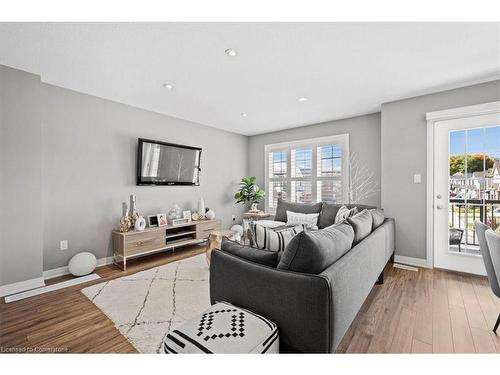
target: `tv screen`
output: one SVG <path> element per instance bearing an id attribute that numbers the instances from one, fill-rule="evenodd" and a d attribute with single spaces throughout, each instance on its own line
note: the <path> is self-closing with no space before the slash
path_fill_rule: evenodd
<path id="1" fill-rule="evenodd" d="M 174 144 L 163 142 L 144 139 L 139 138 L 138 143 L 137 185 L 190 185 L 199 186 L 199 181 L 201 152 L 202 148 Z"/>

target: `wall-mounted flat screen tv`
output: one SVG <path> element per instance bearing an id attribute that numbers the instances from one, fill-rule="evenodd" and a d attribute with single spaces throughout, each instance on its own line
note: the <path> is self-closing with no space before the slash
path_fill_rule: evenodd
<path id="1" fill-rule="evenodd" d="M 139 138 L 138 143 L 137 185 L 186 185 L 199 186 L 199 181 L 201 153 L 202 149 L 200 148 L 163 142 Z"/>

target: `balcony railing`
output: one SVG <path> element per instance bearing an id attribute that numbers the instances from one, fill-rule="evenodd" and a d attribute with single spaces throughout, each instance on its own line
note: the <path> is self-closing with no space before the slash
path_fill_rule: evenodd
<path id="1" fill-rule="evenodd" d="M 449 221 L 450 227 L 464 229 L 465 233 L 461 243 L 477 246 L 479 245 L 475 231 L 474 220 L 478 219 L 495 229 L 500 223 L 500 200 L 465 199 L 453 198 L 449 198 Z M 499 208 L 498 212 L 494 211 Z"/>

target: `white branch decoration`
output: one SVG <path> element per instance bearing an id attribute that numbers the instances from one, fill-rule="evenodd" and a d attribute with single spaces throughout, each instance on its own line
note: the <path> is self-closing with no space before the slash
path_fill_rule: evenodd
<path id="1" fill-rule="evenodd" d="M 349 203 L 359 203 L 376 194 L 379 190 L 379 189 L 375 180 L 374 173 L 361 161 L 356 153 L 352 152 L 349 159 Z"/>

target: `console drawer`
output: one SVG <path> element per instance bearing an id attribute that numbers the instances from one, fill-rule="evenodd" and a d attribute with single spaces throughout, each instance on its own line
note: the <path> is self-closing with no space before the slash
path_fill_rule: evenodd
<path id="1" fill-rule="evenodd" d="M 221 221 L 219 220 L 215 220 L 211 221 L 203 222 L 198 222 L 196 226 L 196 238 L 199 239 L 203 239 L 208 238 L 211 232 L 222 229 L 221 228 Z"/>
<path id="2" fill-rule="evenodd" d="M 161 248 L 166 246 L 165 232 L 161 231 L 155 231 L 157 232 L 138 233 L 131 236 L 126 236 L 125 241 L 125 254 L 126 256 L 139 254 L 144 252 Z"/>

